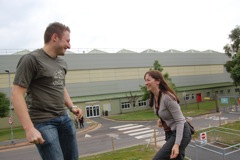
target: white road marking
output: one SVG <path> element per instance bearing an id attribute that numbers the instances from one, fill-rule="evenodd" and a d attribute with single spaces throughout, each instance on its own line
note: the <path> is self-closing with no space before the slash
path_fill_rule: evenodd
<path id="1" fill-rule="evenodd" d="M 153 133 L 154 131 L 154 129 L 150 129 L 152 130 L 141 131 L 143 132 L 137 132 L 129 134 L 127 135 L 133 136 L 141 134 L 143 134 L 151 132 Z"/>
<path id="2" fill-rule="evenodd" d="M 91 135 L 87 134 L 85 134 L 85 137 L 93 137 Z"/>
<path id="3" fill-rule="evenodd" d="M 151 134 L 146 134 L 134 137 L 137 139 L 140 139 L 150 137 L 154 136 L 153 135 L 153 133 L 149 133 Z M 156 136 L 158 133 L 160 132 L 156 132 Z"/>
<path id="4" fill-rule="evenodd" d="M 127 125 L 122 125 L 118 126 L 110 127 L 110 129 L 117 129 L 118 131 L 122 131 L 122 133 L 127 134 L 130 136 L 134 136 L 134 138 L 139 139 L 149 138 L 148 139 L 149 142 L 151 138 L 152 139 L 153 139 L 154 133 L 154 129 L 148 128 L 149 127 L 144 127 L 144 125 L 132 124 L 125 124 Z M 163 141 L 165 138 L 165 136 L 158 138 L 157 141 Z M 162 132 L 158 132 L 157 130 L 156 135 L 161 134 L 162 134 Z"/>
<path id="5" fill-rule="evenodd" d="M 141 131 L 151 129 L 149 128 L 141 128 L 139 129 L 131 130 L 123 132 L 124 134 L 128 134 L 129 133 Z"/>
<path id="6" fill-rule="evenodd" d="M 143 125 L 135 125 L 137 126 L 133 126 L 124 128 L 117 129 L 120 131 L 127 130 L 135 128 L 143 127 Z"/>
<path id="7" fill-rule="evenodd" d="M 130 126 L 137 125 L 135 124 L 128 124 L 126 125 L 122 125 L 113 127 L 109 127 L 112 129 L 116 129 Z"/>

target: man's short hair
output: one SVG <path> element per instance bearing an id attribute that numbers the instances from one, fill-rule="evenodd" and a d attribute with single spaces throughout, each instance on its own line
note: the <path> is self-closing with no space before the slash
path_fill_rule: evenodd
<path id="1" fill-rule="evenodd" d="M 57 22 L 52 22 L 54 23 L 50 23 L 48 27 L 46 29 L 44 35 L 44 42 L 45 44 L 49 42 L 50 42 L 51 38 L 51 36 L 55 33 L 57 34 L 60 39 L 65 31 L 69 31 L 70 33 L 70 31 L 69 27 L 64 25 L 64 24 Z"/>

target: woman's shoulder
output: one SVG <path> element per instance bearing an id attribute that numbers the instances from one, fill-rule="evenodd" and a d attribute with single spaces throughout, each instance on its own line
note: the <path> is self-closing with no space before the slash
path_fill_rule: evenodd
<path id="1" fill-rule="evenodd" d="M 170 101 L 168 100 L 172 101 L 176 101 L 176 98 L 172 93 L 168 92 L 164 92 L 166 93 L 162 93 L 162 99 L 165 100 Z"/>

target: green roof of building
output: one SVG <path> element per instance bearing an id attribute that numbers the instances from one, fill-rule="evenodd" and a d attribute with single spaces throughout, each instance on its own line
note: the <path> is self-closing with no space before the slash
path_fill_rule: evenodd
<path id="1" fill-rule="evenodd" d="M 230 82 L 224 82 L 226 83 L 221 83 L 209 84 L 199 85 L 191 86 L 177 87 L 177 91 L 179 92 L 183 91 L 198 90 L 204 89 L 213 88 L 225 87 L 234 86 L 234 84 Z"/>
<path id="2" fill-rule="evenodd" d="M 130 97 L 130 92 L 126 92 L 122 93 L 114 93 L 110 94 L 96 95 L 87 96 L 77 97 L 73 97 L 71 98 L 73 102 L 88 102 L 92 101 L 105 100 L 116 99 L 121 98 Z M 134 91 L 136 92 L 131 92 L 132 96 L 142 96 L 143 94 L 143 92 L 141 91 Z"/>
<path id="3" fill-rule="evenodd" d="M 122 98 L 130 97 L 130 92 L 125 92 L 123 93 L 114 93 L 110 94 L 96 95 L 87 96 L 77 97 L 73 97 L 71 98 L 73 102 L 86 102 L 95 101 L 106 100 Z M 213 88 L 226 87 L 233 86 L 233 83 L 228 82 L 226 83 L 219 83 L 213 84 L 199 85 L 191 86 L 181 87 L 177 87 L 177 91 L 179 92 L 195 90 L 207 89 L 211 88 L 212 90 Z M 142 96 L 143 94 L 143 92 L 141 91 L 133 91 L 135 92 L 131 92 L 132 96 Z"/>

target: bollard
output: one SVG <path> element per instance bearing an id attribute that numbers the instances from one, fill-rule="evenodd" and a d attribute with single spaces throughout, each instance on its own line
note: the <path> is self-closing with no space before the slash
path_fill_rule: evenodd
<path id="1" fill-rule="evenodd" d="M 156 136 L 156 128 L 154 128 L 154 139 L 155 147 L 157 147 Z"/>
<path id="2" fill-rule="evenodd" d="M 112 143 L 112 150 L 114 153 L 114 141 L 113 137 L 111 137 Z"/>

